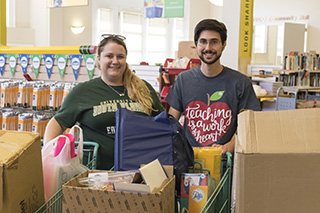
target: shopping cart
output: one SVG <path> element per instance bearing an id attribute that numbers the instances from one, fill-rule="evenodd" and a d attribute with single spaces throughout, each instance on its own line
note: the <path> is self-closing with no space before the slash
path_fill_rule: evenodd
<path id="1" fill-rule="evenodd" d="M 85 141 L 83 143 L 83 164 L 87 166 L 88 168 L 93 170 L 96 169 L 96 163 L 98 150 L 99 146 L 100 145 L 95 142 L 91 142 Z M 62 188 L 61 188 L 45 203 L 35 212 L 37 213 L 62 213 Z M 78 145 L 77 141 L 75 144 Z"/>
<path id="2" fill-rule="evenodd" d="M 220 181 L 212 194 L 201 211 L 201 213 L 230 213 L 231 205 L 231 195 L 232 163 L 232 154 L 227 152 L 226 155 L 226 169 Z"/>

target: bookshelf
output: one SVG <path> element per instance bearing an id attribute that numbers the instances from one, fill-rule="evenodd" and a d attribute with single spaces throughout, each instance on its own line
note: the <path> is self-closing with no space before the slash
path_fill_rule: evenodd
<path id="1" fill-rule="evenodd" d="M 320 59 L 319 54 L 314 51 L 304 52 L 292 51 L 287 53 L 284 58 L 283 69 L 280 73 L 280 80 L 284 82 L 284 86 L 297 86 L 320 87 Z"/>

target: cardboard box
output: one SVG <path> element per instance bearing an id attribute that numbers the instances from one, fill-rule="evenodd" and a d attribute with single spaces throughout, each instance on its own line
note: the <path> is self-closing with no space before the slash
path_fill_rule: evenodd
<path id="1" fill-rule="evenodd" d="M 13 213 L 20 212 L 33 213 L 45 202 L 44 197 L 43 179 L 41 153 L 41 144 L 39 135 L 29 132 L 7 131 L 1 131 L 0 132 L 0 212 L 7 213 Z"/>
<path id="2" fill-rule="evenodd" d="M 63 207 L 63 212 L 148 212 L 169 213 L 175 211 L 175 177 L 173 173 L 172 165 L 168 169 L 164 166 L 166 172 L 170 180 L 157 192 L 153 193 L 120 192 L 112 191 L 106 191 L 99 189 L 85 187 L 81 187 L 79 183 L 79 178 L 87 177 L 89 173 L 96 172 L 92 170 L 83 173 L 64 184 L 62 189 L 64 198 Z"/>
<path id="3" fill-rule="evenodd" d="M 190 59 L 199 59 L 198 55 L 196 51 L 196 47 L 194 43 L 194 41 L 181 41 L 180 43 L 179 41 L 178 54 L 178 58 L 181 58 L 186 57 Z"/>
<path id="4" fill-rule="evenodd" d="M 243 213 L 270 212 L 292 213 L 311 212 L 319 212 L 320 208 L 320 167 L 316 165 L 320 160 L 320 133 L 319 129 L 320 119 L 320 109 L 307 109 L 261 112 L 245 111 L 239 114 L 238 119 L 238 134 L 235 157 L 233 184 L 233 212 Z"/>

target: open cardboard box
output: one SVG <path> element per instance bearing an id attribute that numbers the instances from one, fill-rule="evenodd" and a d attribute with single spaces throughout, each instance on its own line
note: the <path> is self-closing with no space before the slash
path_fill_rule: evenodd
<path id="1" fill-rule="evenodd" d="M 232 208 L 233 212 L 246 213 L 269 212 L 293 213 L 310 212 L 320 212 L 320 167 L 318 164 L 320 161 L 320 133 L 319 129 L 320 121 L 320 109 L 314 108 L 312 109 L 305 109 L 263 112 L 245 111 L 239 114 L 238 119 L 238 136 L 236 145 L 233 182 L 233 204 Z"/>
<path id="2" fill-rule="evenodd" d="M 64 184 L 62 188 L 64 200 L 63 205 L 63 212 L 137 212 L 161 212 L 165 213 L 174 212 L 175 208 L 175 177 L 173 174 L 173 166 L 163 166 L 169 179 L 158 189 L 151 193 L 147 191 L 144 193 L 146 184 L 140 184 L 134 183 L 127 186 L 133 192 L 104 191 L 106 190 L 89 187 L 84 187 L 79 184 L 79 179 L 85 177 L 90 173 L 99 172 L 92 169 L 81 174 Z M 141 192 L 134 192 L 134 190 L 139 191 Z M 112 170 L 107 172 L 113 172 Z"/>
<path id="3" fill-rule="evenodd" d="M 33 213 L 45 202 L 44 197 L 43 179 L 41 153 L 41 144 L 39 135 L 29 132 L 7 131 L 0 130 L 0 212 L 8 213 L 13 212 L 13 213 L 20 212 Z"/>

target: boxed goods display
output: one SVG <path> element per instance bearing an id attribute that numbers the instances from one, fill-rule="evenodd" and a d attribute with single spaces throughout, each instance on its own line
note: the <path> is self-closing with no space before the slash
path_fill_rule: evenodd
<path id="1" fill-rule="evenodd" d="M 167 176 L 166 180 L 161 185 L 161 186 L 152 191 L 154 184 L 148 184 L 148 180 L 154 180 L 155 179 L 154 175 L 160 176 L 157 170 L 156 172 L 153 167 L 143 167 L 142 175 L 147 184 L 130 183 L 126 182 L 127 186 L 117 185 L 119 187 L 123 189 L 127 189 L 127 191 L 114 191 L 114 187 L 109 187 L 109 189 L 93 187 L 85 187 L 80 184 L 80 180 L 87 177 L 92 173 L 101 172 L 108 172 L 106 171 L 102 171 L 90 170 L 83 173 L 72 179 L 63 185 L 62 189 L 64 198 L 63 207 L 63 212 L 143 212 L 158 212 L 165 213 L 174 212 L 175 208 L 175 177 L 173 174 L 173 166 L 163 166 L 164 169 Z M 108 171 L 110 174 L 119 172 L 112 171 Z M 148 191 L 146 184 L 150 187 Z"/>
<path id="2" fill-rule="evenodd" d="M 261 112 L 245 111 L 239 114 L 238 119 L 238 135 L 235 153 L 232 199 L 232 208 L 233 212 L 241 213 L 272 212 L 288 212 L 292 213 L 311 212 L 318 212 L 320 208 L 320 167 L 316 165 L 320 160 L 320 145 L 319 141 L 320 135 L 319 127 L 320 119 L 320 109 L 315 108 L 313 109 L 305 109 Z"/>
<path id="3" fill-rule="evenodd" d="M 44 198 L 43 179 L 41 159 L 41 144 L 39 135 L 28 132 L 6 131 L 1 130 L 0 133 L 0 212 L 7 213 L 14 213 L 19 212 L 34 213 L 44 202 Z"/>

